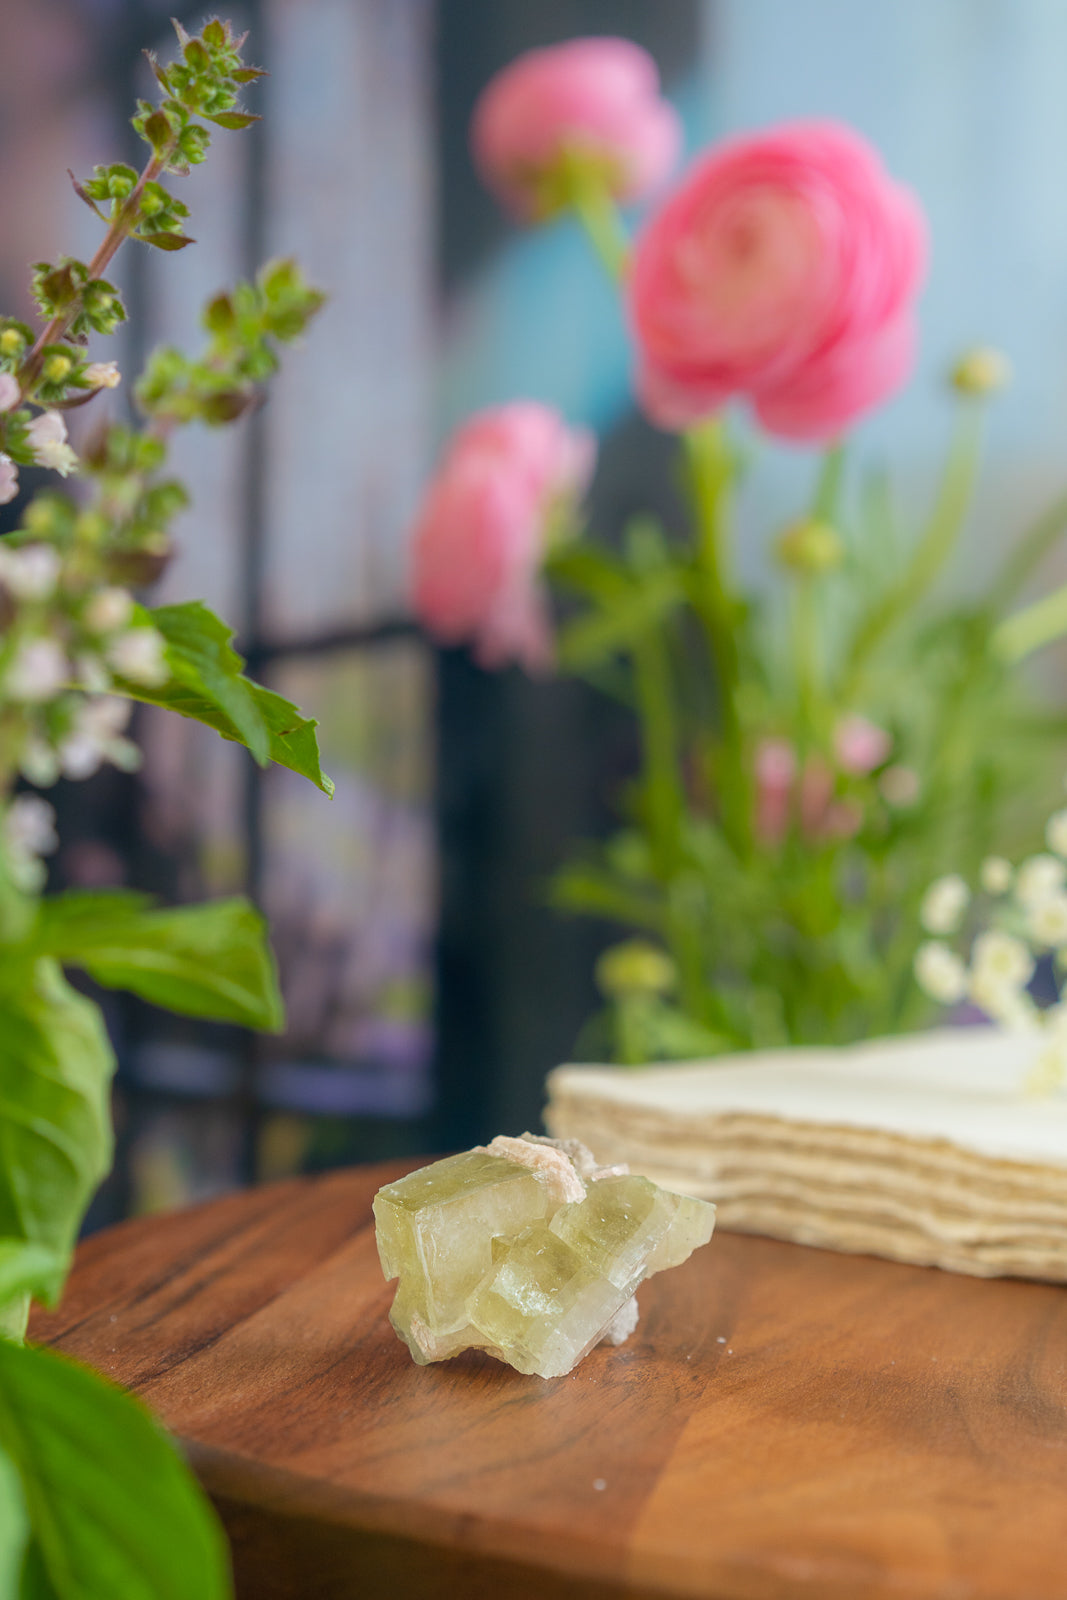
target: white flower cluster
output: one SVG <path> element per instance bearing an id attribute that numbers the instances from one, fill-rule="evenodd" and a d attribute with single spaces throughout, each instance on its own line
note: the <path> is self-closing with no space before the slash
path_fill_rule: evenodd
<path id="1" fill-rule="evenodd" d="M 62 558 L 54 546 L 39 541 L 15 547 L 0 542 L 0 608 L 4 623 L 0 646 L 0 697 L 22 713 L 24 734 L 18 770 L 33 783 L 48 784 L 60 777 L 87 778 L 106 760 L 126 770 L 137 764 L 137 748 L 122 735 L 130 714 L 128 703 L 111 692 L 125 684 L 148 688 L 161 686 L 168 678 L 164 639 L 153 626 L 135 621 L 133 595 L 118 587 L 83 588 L 67 579 Z"/>
<path id="2" fill-rule="evenodd" d="M 0 820 L 3 850 L 8 872 L 13 883 L 25 892 L 36 893 L 43 885 L 46 874 L 41 858 L 55 850 L 59 842 L 55 827 L 56 817 L 53 807 L 40 796 L 23 794 L 13 799 Z"/>
<path id="3" fill-rule="evenodd" d="M 969 887 L 959 875 L 947 875 L 931 884 L 922 902 L 919 915 L 925 930 L 935 936 L 920 945 L 913 964 L 918 983 L 932 999 L 949 1006 L 967 999 L 1004 1027 L 1033 1034 L 1042 1043 L 1032 1085 L 1046 1089 L 1067 1080 L 1067 999 L 1063 995 L 1051 1006 L 1041 1010 L 1028 992 L 1038 958 L 1052 955 L 1057 975 L 1067 971 L 1067 807 L 1050 817 L 1045 831 L 1049 852 L 1030 856 L 1016 868 L 1002 857 L 989 857 L 982 863 L 979 876 L 982 891 L 1000 904 L 993 909 L 996 925 L 976 933 L 966 960 L 944 940 L 959 933 L 973 898 Z"/>

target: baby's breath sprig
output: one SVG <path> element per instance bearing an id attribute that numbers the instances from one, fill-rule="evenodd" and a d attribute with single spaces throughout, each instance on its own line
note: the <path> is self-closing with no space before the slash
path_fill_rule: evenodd
<path id="1" fill-rule="evenodd" d="M 1000 856 L 987 857 L 979 869 L 979 890 L 984 906 L 961 877 L 951 874 L 932 882 L 921 904 L 920 919 L 931 938 L 919 947 L 914 962 L 915 977 L 925 992 L 939 1004 L 954 1005 L 968 999 L 995 1023 L 1033 1036 L 1039 1048 L 1028 1086 L 1043 1091 L 1067 1082 L 1067 808 L 1054 812 L 1045 826 L 1048 851 L 1029 856 L 1016 867 Z M 1040 1007 L 1030 990 L 1039 961 L 1051 957 L 1058 995 L 1051 1005 Z M 979 911 L 966 956 L 946 940 L 966 936 L 968 912 Z"/>

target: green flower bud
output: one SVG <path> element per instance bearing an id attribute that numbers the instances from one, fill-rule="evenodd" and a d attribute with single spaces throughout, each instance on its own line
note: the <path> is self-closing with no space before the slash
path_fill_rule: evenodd
<path id="1" fill-rule="evenodd" d="M 51 384 L 60 384 L 68 377 L 73 368 L 73 362 L 68 356 L 59 353 L 49 356 L 44 363 L 42 371 L 45 381 Z"/>
<path id="2" fill-rule="evenodd" d="M 781 564 L 798 573 L 816 575 L 839 568 L 844 558 L 844 547 L 840 536 L 831 524 L 809 516 L 788 526 L 779 537 L 776 547 L 776 555 Z"/>
<path id="3" fill-rule="evenodd" d="M 17 329 L 9 327 L 0 332 L 0 356 L 10 359 L 20 357 L 24 352 L 26 342 Z"/>
<path id="4" fill-rule="evenodd" d="M 664 951 L 646 941 L 635 939 L 615 945 L 602 954 L 596 965 L 596 981 L 602 993 L 613 999 L 631 996 L 653 996 L 667 994 L 676 987 L 677 975 L 674 963 Z"/>
<path id="5" fill-rule="evenodd" d="M 1006 355 L 992 347 L 978 347 L 966 353 L 957 363 L 950 374 L 951 384 L 960 394 L 979 397 L 994 393 L 1007 385 L 1011 377 L 1011 367 Z"/>

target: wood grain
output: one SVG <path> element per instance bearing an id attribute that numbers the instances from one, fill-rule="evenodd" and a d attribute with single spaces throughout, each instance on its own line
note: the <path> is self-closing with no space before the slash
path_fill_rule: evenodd
<path id="1" fill-rule="evenodd" d="M 180 1436 L 232 1534 L 239 1593 L 248 1600 L 340 1600 L 393 1593 L 403 1597 L 660 1597 L 750 1600 L 1067 1600 L 1067 1294 L 1053 1286 L 970 1278 L 722 1233 L 685 1265 L 643 1288 L 638 1334 L 620 1350 L 598 1349 L 568 1379 L 528 1379 L 474 1353 L 434 1368 L 415 1368 L 385 1319 L 392 1290 L 381 1281 L 369 1211 L 374 1190 L 406 1168 L 397 1164 L 271 1186 L 163 1218 L 132 1221 L 83 1243 L 61 1312 L 38 1318 L 32 1332 L 136 1389 Z"/>

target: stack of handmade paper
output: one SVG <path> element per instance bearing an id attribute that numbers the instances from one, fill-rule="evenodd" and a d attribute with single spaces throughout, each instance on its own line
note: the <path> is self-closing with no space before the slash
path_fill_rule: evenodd
<path id="1" fill-rule="evenodd" d="M 548 1126 L 557 1137 L 581 1139 L 602 1163 L 624 1162 L 663 1186 L 716 1201 L 719 1226 L 839 1250 L 873 1254 L 983 1276 L 1012 1275 L 1067 1281 L 1067 1092 L 1036 1096 L 1024 1087 L 1035 1049 L 1032 1041 L 987 1028 L 962 1028 L 839 1049 L 806 1048 L 723 1057 L 704 1063 L 639 1068 L 561 1066 L 549 1076 Z"/>

